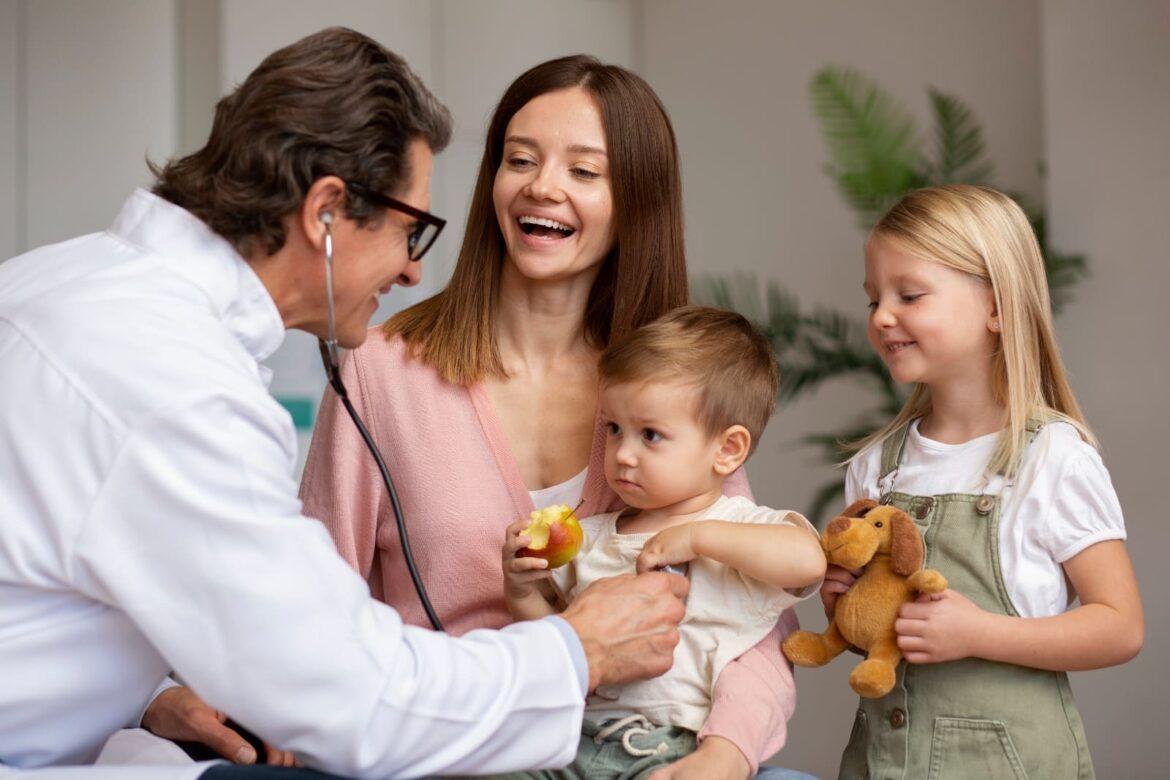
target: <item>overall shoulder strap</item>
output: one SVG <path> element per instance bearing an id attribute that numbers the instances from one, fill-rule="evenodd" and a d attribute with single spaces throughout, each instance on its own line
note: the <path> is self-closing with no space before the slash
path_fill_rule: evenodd
<path id="1" fill-rule="evenodd" d="M 909 427 L 912 422 L 911 420 L 895 430 L 882 442 L 881 467 L 879 479 L 884 479 L 897 468 L 901 460 Z"/>

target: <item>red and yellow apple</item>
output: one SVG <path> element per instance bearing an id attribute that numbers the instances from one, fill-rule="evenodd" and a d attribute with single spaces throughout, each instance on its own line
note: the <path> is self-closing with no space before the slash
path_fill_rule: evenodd
<path id="1" fill-rule="evenodd" d="M 530 513 L 530 523 L 521 533 L 530 539 L 528 546 L 517 551 L 516 557 L 533 557 L 547 560 L 549 569 L 557 568 L 570 562 L 580 549 L 583 539 L 582 529 L 573 509 L 563 504 L 546 507 Z"/>

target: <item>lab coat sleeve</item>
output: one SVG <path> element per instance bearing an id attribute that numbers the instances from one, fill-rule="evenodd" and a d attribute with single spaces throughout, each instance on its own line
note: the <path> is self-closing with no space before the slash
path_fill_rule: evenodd
<path id="1" fill-rule="evenodd" d="M 479 630 L 456 638 L 403 624 L 394 609 L 370 599 L 365 582 L 338 556 L 322 524 L 302 516 L 291 472 L 286 420 L 258 401 L 224 394 L 182 400 L 130 429 L 74 542 L 73 575 L 77 588 L 125 613 L 194 691 L 270 743 L 291 750 L 310 766 L 353 777 L 408 777 L 444 773 L 486 773 L 564 765 L 574 757 L 584 701 L 570 650 L 556 627 L 547 621 L 522 622 L 501 631 Z"/>

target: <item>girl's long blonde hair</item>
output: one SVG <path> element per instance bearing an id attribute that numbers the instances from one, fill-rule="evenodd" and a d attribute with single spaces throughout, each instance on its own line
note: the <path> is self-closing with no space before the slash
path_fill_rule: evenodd
<path id="1" fill-rule="evenodd" d="M 1046 273 L 1040 248 L 1023 209 L 1008 196 L 987 187 L 957 184 L 932 187 L 908 193 L 880 219 L 870 237 L 885 240 L 910 253 L 973 276 L 992 286 L 1000 326 L 1000 344 L 993 356 L 993 393 L 1007 411 L 1007 423 L 989 465 L 989 472 L 1015 475 L 1023 455 L 1023 434 L 1031 416 L 1072 423 L 1086 442 L 1098 446 L 1069 384 L 1056 340 Z M 897 416 L 884 427 L 850 448 L 861 452 L 877 445 L 900 427 L 931 412 L 930 388 L 919 383 Z"/>

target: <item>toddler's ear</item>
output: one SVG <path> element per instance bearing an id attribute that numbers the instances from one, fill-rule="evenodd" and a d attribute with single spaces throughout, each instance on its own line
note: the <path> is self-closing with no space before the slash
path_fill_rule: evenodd
<path id="1" fill-rule="evenodd" d="M 722 477 L 728 476 L 738 469 L 746 460 L 751 448 L 751 436 L 748 430 L 742 425 L 735 425 L 728 428 L 720 434 L 720 448 L 717 452 L 714 467 L 717 473 Z"/>

